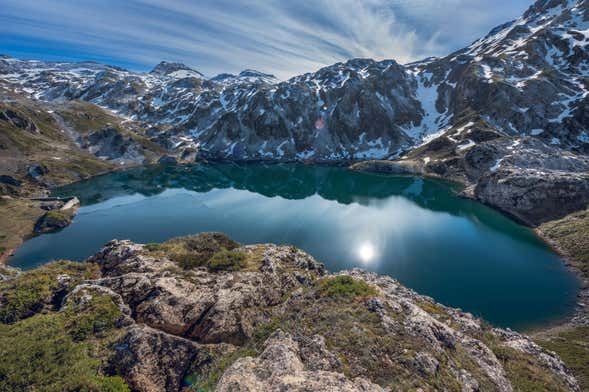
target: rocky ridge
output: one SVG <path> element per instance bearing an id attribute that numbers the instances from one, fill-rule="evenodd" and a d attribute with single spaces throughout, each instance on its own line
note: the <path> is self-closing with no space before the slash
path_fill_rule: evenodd
<path id="1" fill-rule="evenodd" d="M 393 279 L 357 270 L 330 274 L 310 256 L 295 248 L 270 245 L 240 246 L 221 234 L 202 234 L 157 244 L 140 245 L 125 241 L 113 241 L 73 271 L 88 270 L 95 276 L 80 279 L 75 272 L 51 272 L 52 268 L 63 271 L 65 263 L 45 267 L 50 289 L 28 308 L 16 307 L 14 292 L 30 287 L 35 271 L 8 275 L 0 286 L 1 317 L 0 340 L 4 338 L 3 331 L 44 316 L 40 313 L 61 315 L 76 310 L 64 333 L 80 334 L 78 317 L 85 317 L 83 309 L 93 308 L 95 313 L 117 317 L 93 323 L 95 338 L 117 337 L 100 351 L 103 365 L 98 371 L 101 377 L 121 377 L 133 391 L 181 390 L 192 386 L 204 390 L 234 391 L 285 390 L 401 391 L 415 388 L 423 390 L 474 391 L 550 390 L 579 391 L 578 383 L 555 354 L 542 349 L 526 337 L 512 331 L 493 328 L 467 313 L 440 305 L 404 287 Z M 98 312 L 93 301 L 98 300 L 111 311 Z"/>
<path id="2" fill-rule="evenodd" d="M 452 139 L 457 147 L 466 149 L 479 142 L 463 134 L 465 126 L 472 122 L 483 122 L 498 135 L 504 137 L 532 137 L 552 146 L 584 154 L 589 151 L 589 137 L 586 130 L 587 76 L 589 65 L 585 47 L 589 21 L 588 3 L 584 0 L 539 0 L 519 19 L 498 27 L 468 47 L 443 58 L 434 58 L 403 66 L 392 60 L 380 61 L 355 59 L 281 82 L 269 75 L 249 70 L 237 75 L 222 74 L 210 79 L 182 64 L 163 62 L 150 73 L 136 73 L 114 67 L 92 63 L 51 63 L 6 57 L 0 58 L 0 78 L 12 87 L 37 99 L 52 101 L 82 100 L 94 103 L 122 115 L 157 128 L 161 138 L 171 142 L 171 148 L 191 141 L 203 157 L 239 160 L 288 160 L 335 161 L 355 159 L 388 159 L 398 157 L 420 145 L 444 134 Z"/>

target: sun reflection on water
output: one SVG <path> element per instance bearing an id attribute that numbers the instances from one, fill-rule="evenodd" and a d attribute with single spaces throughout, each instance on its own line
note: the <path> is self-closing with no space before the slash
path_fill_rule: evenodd
<path id="1" fill-rule="evenodd" d="M 357 254 L 361 261 L 365 264 L 369 264 L 373 261 L 374 261 L 376 255 L 375 248 L 373 244 L 369 242 L 364 242 L 359 246 L 357 250 Z"/>

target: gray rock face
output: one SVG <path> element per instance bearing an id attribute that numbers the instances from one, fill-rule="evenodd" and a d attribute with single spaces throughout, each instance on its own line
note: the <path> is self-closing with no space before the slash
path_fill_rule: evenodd
<path id="1" fill-rule="evenodd" d="M 9 123 L 18 128 L 31 132 L 38 133 L 39 130 L 33 121 L 20 115 L 21 114 L 9 109 L 0 112 L 0 119 Z"/>
<path id="2" fill-rule="evenodd" d="M 133 390 L 149 392 L 170 391 L 177 391 L 181 389 L 183 380 L 187 373 L 198 371 L 209 361 L 210 354 L 216 351 L 224 352 L 222 346 L 217 351 L 215 347 L 206 347 L 185 339 L 171 335 L 144 325 L 133 325 L 128 330 L 126 335 L 115 347 L 116 352 L 111 371 L 122 375 Z"/>
<path id="3" fill-rule="evenodd" d="M 475 191 L 476 199 L 501 209 L 525 223 L 533 226 L 548 221 L 561 218 L 573 212 L 584 209 L 589 203 L 589 173 L 575 174 L 557 171 L 523 170 L 505 169 L 497 173 L 484 177 L 476 186 Z"/>
<path id="4" fill-rule="evenodd" d="M 572 212 L 585 209 L 589 202 L 589 158 L 552 146 L 546 145 L 534 138 L 524 138 L 520 139 L 498 140 L 478 145 L 465 154 L 464 165 L 469 177 L 474 183 L 474 197 L 507 213 L 520 221 L 532 226 L 555 219 L 561 218 Z"/>
<path id="5" fill-rule="evenodd" d="M 124 136 L 121 132 L 114 128 L 104 128 L 79 138 L 80 147 L 100 158 L 106 160 L 124 162 L 135 162 L 141 164 L 145 159 L 141 146 L 128 136 Z"/>
<path id="6" fill-rule="evenodd" d="M 518 380 L 504 367 L 504 361 L 524 361 L 537 372 L 550 375 L 554 387 L 578 392 L 577 383 L 557 356 L 542 349 L 526 337 L 514 332 L 490 328 L 470 314 L 436 304 L 430 299 L 417 294 L 390 278 L 357 270 L 330 275 L 312 257 L 295 248 L 270 245 L 244 246 L 236 250 L 247 254 L 248 268 L 231 272 L 211 272 L 205 268 L 182 270 L 165 255 L 146 250 L 145 246 L 125 241 L 112 241 L 88 261 L 100 265 L 103 277 L 78 285 L 64 301 L 64 306 L 96 291 L 109 294 L 124 316 L 125 333 L 115 347 L 115 355 L 110 367 L 111 373 L 122 375 L 134 391 L 180 390 L 185 379 L 207 381 L 219 391 L 308 391 L 381 391 L 414 388 L 429 390 L 459 385 L 462 390 L 515 391 Z M 321 282 L 336 281 L 338 276 L 348 276 L 374 290 L 375 295 L 364 298 L 324 297 Z"/>
<path id="7" fill-rule="evenodd" d="M 325 392 L 333 391 L 356 392 L 381 392 L 386 390 L 366 379 L 358 378 L 351 380 L 347 378 L 341 373 L 332 372 L 321 370 L 308 370 L 301 358 L 301 350 L 298 343 L 289 335 L 281 331 L 278 331 L 266 341 L 264 350 L 257 358 L 247 357 L 240 359 L 225 372 L 219 382 L 217 390 L 221 392 L 238 391 L 307 391 L 311 390 Z"/>

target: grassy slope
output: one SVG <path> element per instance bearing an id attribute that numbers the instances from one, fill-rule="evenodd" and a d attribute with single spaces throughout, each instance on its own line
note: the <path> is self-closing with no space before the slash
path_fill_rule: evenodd
<path id="1" fill-rule="evenodd" d="M 110 113 L 91 103 L 79 101 L 70 101 L 57 111 L 58 115 L 62 117 L 65 123 L 81 135 L 86 135 L 90 133 L 107 127 L 114 128 L 123 135 L 131 138 L 142 146 L 145 155 L 148 160 L 154 161 L 162 155 L 165 154 L 165 150 L 157 144 L 149 140 L 145 134 L 145 130 L 131 121 L 125 120 Z"/>
<path id="2" fill-rule="evenodd" d="M 0 174 L 8 174 L 19 180 L 23 181 L 24 185 L 18 190 L 20 194 L 29 194 L 34 193 L 44 186 L 27 177 L 27 165 L 41 165 L 48 171 L 44 176 L 44 181 L 48 184 L 58 185 L 78 180 L 111 170 L 115 167 L 107 162 L 102 161 L 90 154 L 80 151 L 47 110 L 36 103 L 28 100 L 22 100 L 17 102 L 8 103 L 0 102 L 0 111 L 9 110 L 16 113 L 20 118 L 28 120 L 35 125 L 36 131 L 24 129 L 9 122 L 0 120 Z"/>
<path id="3" fill-rule="evenodd" d="M 577 269 L 585 280 L 589 280 L 589 209 L 571 214 L 562 219 L 542 224 L 539 229 L 543 236 L 562 252 L 573 267 Z M 558 353 L 568 366 L 573 370 L 581 385 L 582 390 L 589 390 L 589 327 L 575 326 L 565 326 L 549 332 L 538 334 L 538 343 L 547 348 Z M 589 312 L 586 308 L 585 312 Z"/>
<path id="4" fill-rule="evenodd" d="M 140 144 L 146 158 L 150 161 L 156 161 L 164 152 L 163 148 L 145 138 L 144 131 L 135 124 L 113 115 L 93 104 L 75 101 L 49 107 L 42 103 L 33 101 L 13 93 L 9 100 L 0 103 L 0 112 L 9 111 L 15 113 L 29 125 L 20 127 L 13 122 L 0 120 L 0 175 L 8 175 L 22 182 L 21 186 L 17 187 L 0 184 L 0 195 L 11 195 L 13 199 L 0 202 L 0 214 L 11 218 L 0 221 L 0 264 L 8 252 L 20 244 L 22 240 L 31 235 L 35 221 L 44 213 L 37 204 L 22 198 L 43 195 L 48 187 L 57 186 L 87 178 L 113 170 L 118 166 L 112 163 L 104 161 L 89 153 L 80 150 L 71 138 L 69 134 L 58 121 L 60 115 L 67 127 L 79 134 L 84 135 L 110 126 Z M 37 165 L 47 172 L 43 176 L 43 183 L 38 182 L 27 176 L 27 166 Z"/>
<path id="5" fill-rule="evenodd" d="M 45 212 L 38 207 L 38 203 L 21 199 L 4 200 L 0 199 L 0 216 L 7 217 L 11 219 L 0 219 L 0 256 L 11 250 L 19 246 L 23 239 L 30 235 L 33 231 L 35 223 L 40 216 Z"/>
<path id="6" fill-rule="evenodd" d="M 0 201 L 0 214 L 11 219 L 0 219 L 0 255 L 5 256 L 8 251 L 18 246 L 24 239 L 32 234 L 35 222 L 44 212 L 37 203 L 28 200 L 23 197 L 43 195 L 47 185 L 59 185 L 75 181 L 112 170 L 114 166 L 78 149 L 65 133 L 60 128 L 49 112 L 37 103 L 21 98 L 10 103 L 0 102 L 0 111 L 11 111 L 34 125 L 34 129 L 25 129 L 7 121 L 0 120 L 0 174 L 10 176 L 22 182 L 21 186 L 13 187 L 0 184 L 0 195 L 7 194 L 13 198 Z M 46 170 L 42 184 L 27 176 L 27 167 L 31 165 L 39 165 Z"/>
<path id="7" fill-rule="evenodd" d="M 54 297 L 61 289 L 56 276 L 66 274 L 73 279 L 70 290 L 81 280 L 96 277 L 99 272 L 95 265 L 66 262 L 57 262 L 23 274 L 12 280 L 0 283 L 0 390 L 7 391 L 35 390 L 52 391 L 129 391 L 122 378 L 105 374 L 104 370 L 113 351 L 109 348 L 121 335 L 123 331 L 117 327 L 117 320 L 122 316 L 110 297 L 92 292 L 90 300 L 76 302 L 57 313 L 53 307 Z"/>

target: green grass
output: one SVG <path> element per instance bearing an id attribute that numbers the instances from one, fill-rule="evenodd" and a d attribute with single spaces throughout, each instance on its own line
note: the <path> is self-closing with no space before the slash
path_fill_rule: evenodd
<path id="1" fill-rule="evenodd" d="M 158 243 L 147 243 L 149 244 L 145 244 L 145 249 L 146 249 L 151 252 L 153 252 L 157 251 L 161 249 L 161 245 Z"/>
<path id="2" fill-rule="evenodd" d="M 326 297 L 337 298 L 354 299 L 372 297 L 377 295 L 376 289 L 365 282 L 347 275 L 341 275 L 333 278 L 325 278 L 319 281 L 318 292 L 321 296 Z"/>
<path id="3" fill-rule="evenodd" d="M 540 226 L 540 230 L 545 236 L 562 250 L 570 261 L 587 277 L 589 277 L 589 209 L 571 214 L 561 219 L 545 223 Z"/>
<path id="4" fill-rule="evenodd" d="M 72 337 L 74 341 L 83 341 L 92 336 L 106 337 L 106 333 L 116 327 L 117 323 L 121 316 L 120 312 L 116 305 L 112 302 L 111 297 L 104 296 L 94 296 L 93 300 L 87 305 L 82 313 L 76 314 L 79 309 L 67 309 L 66 313 L 68 317 L 68 321 L 66 325 L 66 329 Z"/>
<path id="5" fill-rule="evenodd" d="M 212 370 L 204 377 L 197 375 L 192 375 L 187 378 L 193 384 L 193 388 L 198 392 L 209 392 L 214 390 L 219 380 L 227 368 L 228 368 L 239 359 L 243 357 L 250 356 L 254 357 L 258 355 L 257 349 L 247 346 L 238 349 L 235 351 L 223 357 L 219 358 Z"/>
<path id="6" fill-rule="evenodd" d="M 0 246 L 6 249 L 12 249 L 18 246 L 22 240 L 33 233 L 35 222 L 43 215 L 44 211 L 39 208 L 37 203 L 25 200 L 20 200 L 14 199 L 0 204 L 0 216 L 9 217 L 8 219 L 0 219 Z"/>
<path id="7" fill-rule="evenodd" d="M 211 257 L 208 253 L 192 252 L 179 252 L 177 253 L 172 253 L 170 256 L 171 260 L 175 262 L 184 270 L 188 270 L 200 267 L 205 266 L 207 262 Z"/>
<path id="8" fill-rule="evenodd" d="M 108 358 L 106 347 L 117 334 L 113 322 L 118 310 L 108 297 L 94 296 L 89 305 L 72 308 L 63 312 L 52 312 L 48 314 L 38 314 L 10 325 L 0 325 L 0 390 L 11 391 L 91 391 L 127 392 L 129 389 L 121 377 L 105 375 L 101 370 Z M 81 325 L 101 326 L 97 329 L 87 329 L 86 333 L 80 334 Z"/>
<path id="9" fill-rule="evenodd" d="M 70 208 L 69 210 L 51 210 L 46 213 L 44 217 L 46 224 L 50 226 L 57 226 L 59 227 L 66 226 L 70 223 L 73 216 L 73 212 Z"/>
<path id="10" fill-rule="evenodd" d="M 583 391 L 589 391 L 589 327 L 575 327 L 558 333 L 546 339 L 538 340 L 537 343 L 549 350 L 556 352 L 576 377 Z"/>
<path id="11" fill-rule="evenodd" d="M 57 291 L 60 287 L 57 279 L 58 275 L 66 274 L 73 279 L 69 287 L 74 287 L 75 283 L 85 279 L 95 278 L 99 276 L 99 270 L 97 266 L 92 264 L 61 261 L 48 264 L 37 269 L 25 272 L 16 278 L 0 284 L 0 323 L 13 323 L 19 320 L 33 315 L 51 304 Z"/>
<path id="12" fill-rule="evenodd" d="M 585 278 L 589 278 L 589 209 L 570 214 L 562 219 L 552 221 L 542 224 L 539 229 L 545 237 L 558 247 L 572 265 L 576 267 Z M 571 369 L 579 382 L 582 390 L 589 390 L 589 327 L 577 327 L 558 332 L 551 336 L 543 337 L 537 342 L 544 347 L 557 353 L 565 363 L 567 367 Z"/>
<path id="13" fill-rule="evenodd" d="M 515 392 L 535 392 L 539 391 L 564 392 L 569 390 L 566 386 L 559 381 L 552 373 L 540 366 L 539 360 L 528 354 L 525 354 L 506 346 L 497 345 L 490 347 L 502 364 L 513 387 Z"/>
<path id="14" fill-rule="evenodd" d="M 427 301 L 420 301 L 416 303 L 418 306 L 430 314 L 433 315 L 443 316 L 447 316 L 447 312 L 446 311 L 442 306 L 436 303 Z"/>

